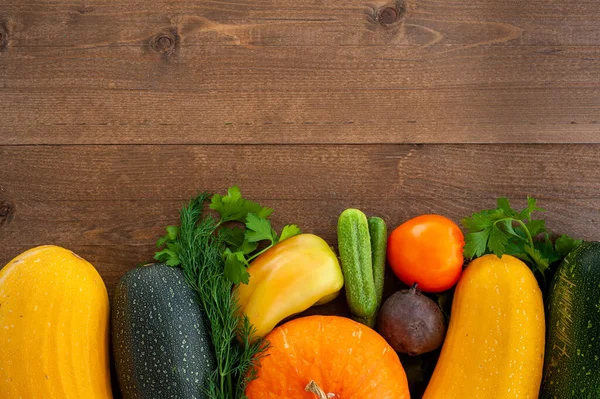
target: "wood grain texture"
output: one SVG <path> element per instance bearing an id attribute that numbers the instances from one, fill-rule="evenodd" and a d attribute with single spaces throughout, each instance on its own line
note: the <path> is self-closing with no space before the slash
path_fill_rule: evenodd
<path id="1" fill-rule="evenodd" d="M 454 199 L 481 198 L 493 199 L 504 194 L 520 195 L 535 194 L 541 198 L 590 199 L 599 197 L 600 166 L 599 145 L 566 145 L 240 145 L 187 146 L 183 145 L 149 146 L 0 146 L 0 180 L 6 196 L 15 201 L 28 200 L 34 201 L 99 200 L 109 202 L 117 200 L 146 201 L 185 199 L 195 194 L 198 188 L 213 191 L 237 184 L 252 198 L 259 200 L 332 200 L 361 199 L 365 201 L 399 199 L 398 195 L 414 198 Z"/>
<path id="2" fill-rule="evenodd" d="M 488 0 L 468 1 L 412 0 L 370 1 L 348 0 L 322 0 L 298 3 L 291 0 L 196 1 L 184 0 L 122 1 L 101 0 L 91 3 L 80 0 L 66 3 L 61 0 L 39 2 L 34 0 L 3 0 L 4 22 L 15 34 L 13 40 L 14 46 L 79 46 L 118 44 L 133 45 L 157 33 L 156 28 L 176 28 L 191 44 L 267 45 L 290 46 L 396 44 L 407 45 L 457 44 L 462 45 L 509 44 L 526 45 L 598 45 L 600 38 L 600 28 L 597 23 L 600 13 L 595 0 L 567 0 L 559 2 L 509 0 L 500 3 Z M 376 14 L 379 9 L 390 6 L 400 10 L 400 22 L 378 27 Z"/>
<path id="3" fill-rule="evenodd" d="M 414 143 L 532 143 L 561 142 L 595 143 L 600 141 L 600 89 L 542 89 L 473 90 L 465 91 L 445 90 L 342 90 L 295 92 L 273 92 L 269 91 L 190 93 L 175 91 L 96 90 L 90 91 L 69 90 L 44 92 L 24 90 L 1 92 L 0 101 L 9 101 L 14 108 L 0 108 L 0 137 L 3 143 L 15 145 L 28 144 L 228 144 L 245 143 L 276 144 L 335 143 L 344 144 L 409 142 Z"/>
<path id="4" fill-rule="evenodd" d="M 290 0 L 244 1 L 150 1 L 44 2 L 0 0 L 0 144 L 102 144 L 425 143 L 600 143 L 600 8 L 594 0 L 553 2 L 539 0 L 524 2 L 399 0 L 380 2 L 322 0 L 299 4 Z M 377 14 L 388 6 L 398 10 L 399 21 L 383 25 Z"/>
<path id="5" fill-rule="evenodd" d="M 547 217 L 549 229 L 587 239 L 597 239 L 597 224 L 600 219 L 600 145 L 314 145 L 183 146 L 0 146 L 0 203 L 10 204 L 12 219 L 0 226 L 0 236 L 6 249 L 0 256 L 3 265 L 25 248 L 50 243 L 81 250 L 81 255 L 96 261 L 111 290 L 119 275 L 139 263 L 151 260 L 155 241 L 162 234 L 164 226 L 177 222 L 179 207 L 199 190 L 224 191 L 229 185 L 238 184 L 246 196 L 276 209 L 274 224 L 297 223 L 306 231 L 317 233 L 334 245 L 337 217 L 346 207 L 359 207 L 369 214 L 380 215 L 392 226 L 422 213 L 439 213 L 456 220 L 478 210 L 494 206 L 496 197 L 506 195 L 522 207 L 527 194 L 535 196 L 548 211 Z"/>

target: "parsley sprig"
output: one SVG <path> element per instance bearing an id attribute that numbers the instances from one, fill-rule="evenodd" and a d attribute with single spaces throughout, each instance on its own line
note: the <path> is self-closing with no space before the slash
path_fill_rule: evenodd
<path id="1" fill-rule="evenodd" d="M 473 258 L 492 253 L 499 257 L 505 254 L 514 256 L 522 260 L 530 266 L 534 272 L 539 272 L 543 278 L 552 265 L 582 243 L 582 240 L 577 240 L 566 235 L 562 235 L 552 242 L 543 219 L 534 219 L 532 215 L 535 212 L 546 212 L 543 208 L 538 207 L 536 199 L 528 196 L 527 201 L 527 207 L 520 211 L 516 211 L 511 207 L 508 199 L 504 197 L 497 199 L 497 209 L 486 209 L 465 218 L 461 222 L 468 232 L 465 238 L 464 254 L 466 258 Z"/>
<path id="2" fill-rule="evenodd" d="M 229 188 L 226 195 L 215 194 L 211 198 L 210 208 L 219 214 L 215 229 L 225 244 L 223 255 L 225 262 L 225 276 L 235 284 L 249 284 L 249 275 L 246 269 L 250 262 L 281 241 L 301 233 L 299 227 L 293 224 L 285 226 L 280 235 L 273 229 L 269 217 L 274 212 L 272 208 L 264 207 L 257 203 L 243 198 L 240 189 L 236 186 Z M 154 258 L 171 266 L 177 266 L 181 264 L 179 257 L 180 249 L 176 240 L 180 229 L 176 226 L 168 226 L 166 235 L 158 240 L 157 246 L 164 249 L 156 253 Z M 268 243 L 259 250 L 259 244 L 264 241 Z M 239 224 L 245 226 L 240 228 Z"/>
<path id="3" fill-rule="evenodd" d="M 220 215 L 219 225 L 229 222 L 244 223 L 245 229 L 238 227 L 221 227 L 219 232 L 227 246 L 223 255 L 225 260 L 225 275 L 236 284 L 240 283 L 249 284 L 249 275 L 246 269 L 253 260 L 281 241 L 301 233 L 297 225 L 285 225 L 280 236 L 274 230 L 268 217 L 272 214 L 273 208 L 263 207 L 256 203 L 243 198 L 238 187 L 234 186 L 229 189 L 226 195 L 222 196 L 218 194 L 212 196 L 210 207 Z M 261 241 L 269 241 L 264 248 L 257 250 Z"/>

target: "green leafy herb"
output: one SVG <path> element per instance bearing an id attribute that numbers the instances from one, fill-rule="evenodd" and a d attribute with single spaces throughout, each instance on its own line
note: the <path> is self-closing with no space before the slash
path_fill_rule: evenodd
<path id="1" fill-rule="evenodd" d="M 237 284 L 238 283 L 249 284 L 249 275 L 246 269 L 246 265 L 245 258 L 242 252 L 232 252 L 227 248 L 224 255 L 225 259 L 225 270 L 224 268 L 225 275 L 230 281 Z"/>
<path id="2" fill-rule="evenodd" d="M 219 226 L 229 222 L 244 223 L 245 229 L 238 227 L 222 227 L 219 232 L 228 248 L 223 255 L 225 259 L 225 275 L 235 284 L 242 283 L 246 284 L 250 281 L 247 269 L 251 261 L 278 243 L 301 232 L 297 225 L 286 225 L 279 237 L 268 218 L 272 214 L 273 209 L 261 206 L 257 203 L 244 199 L 238 187 L 234 187 L 228 189 L 227 195 L 223 196 L 217 194 L 212 197 L 210 208 L 214 210 L 220 215 Z M 264 241 L 268 241 L 268 245 L 257 251 L 259 244 Z"/>
<path id="3" fill-rule="evenodd" d="M 247 213 L 254 213 L 262 218 L 266 218 L 270 216 L 273 211 L 273 209 L 261 206 L 257 203 L 247 200 L 242 197 L 241 192 L 238 187 L 234 186 L 230 188 L 229 187 L 227 195 L 223 196 L 216 194 L 212 196 L 210 208 L 218 212 L 221 216 L 220 223 L 231 221 L 246 222 Z"/>
<path id="4" fill-rule="evenodd" d="M 292 224 L 293 225 L 288 225 L 284 226 L 284 227 L 281 234 L 279 238 L 279 242 L 286 240 L 288 238 L 292 237 L 301 233 L 301 232 L 300 228 L 296 225 Z"/>
<path id="5" fill-rule="evenodd" d="M 264 218 L 258 216 L 253 213 L 248 213 L 246 219 L 246 229 L 245 239 L 249 242 L 257 242 L 265 240 L 269 240 L 271 243 L 275 243 L 277 240 L 277 233 L 271 228 L 271 223 L 268 219 Z"/>
<path id="6" fill-rule="evenodd" d="M 237 296 L 232 280 L 241 279 L 237 267 L 230 267 L 231 262 L 242 261 L 239 255 L 234 255 L 227 247 L 230 241 L 239 242 L 240 234 L 238 230 L 221 228 L 219 222 L 210 216 L 204 215 L 204 204 L 209 196 L 202 193 L 180 211 L 180 228 L 171 226 L 167 228 L 167 235 L 159 240 L 160 247 L 167 247 L 156 254 L 156 259 L 181 267 L 188 283 L 197 293 L 200 305 L 210 323 L 210 334 L 217 362 L 217 368 L 204 383 L 203 389 L 211 399 L 245 399 L 246 384 L 256 377 L 256 370 L 260 361 L 265 355 L 268 348 L 268 341 L 254 336 L 255 331 L 247 317 L 240 314 Z M 239 211 L 227 204 L 229 217 L 238 217 Z"/>
<path id="7" fill-rule="evenodd" d="M 256 378 L 256 370 L 261 358 L 265 356 L 269 344 L 266 340 L 254 337 L 255 330 L 245 315 L 241 315 L 234 284 L 249 284 L 249 275 L 246 269 L 251 261 L 278 243 L 301 232 L 297 225 L 286 225 L 279 237 L 268 218 L 274 210 L 243 198 L 238 187 L 230 187 L 226 195 L 215 195 L 201 194 L 180 211 L 180 226 L 168 226 L 166 235 L 158 240 L 157 245 L 160 250 L 155 255 L 155 259 L 168 265 L 181 267 L 189 284 L 198 294 L 199 302 L 210 323 L 211 335 L 218 367 L 206 382 L 205 391 L 211 399 L 246 399 L 244 392 L 247 383 Z M 204 205 L 210 197 L 210 208 L 218 213 L 219 219 L 204 214 Z M 268 242 L 266 246 L 258 247 L 264 240 Z M 240 223 L 245 227 L 230 225 Z"/>
<path id="8" fill-rule="evenodd" d="M 156 259 L 170 266 L 177 266 L 181 264 L 179 257 L 179 251 L 175 242 L 170 242 L 166 244 L 166 248 L 161 251 L 156 253 L 155 258 Z"/>
<path id="9" fill-rule="evenodd" d="M 582 244 L 582 240 L 576 240 L 572 238 L 567 235 L 562 235 L 556 240 L 555 245 L 556 251 L 563 257 L 576 248 Z"/>
<path id="10" fill-rule="evenodd" d="M 241 192 L 237 186 L 230 187 L 226 195 L 215 194 L 211 198 L 210 208 L 218 213 L 220 217 L 215 228 L 224 244 L 224 250 L 222 254 L 224 261 L 224 274 L 234 284 L 249 284 L 249 275 L 246 269 L 251 261 L 278 243 L 301 233 L 297 225 L 285 225 L 280 236 L 273 228 L 268 218 L 273 212 L 273 208 L 263 207 L 257 203 L 243 198 Z M 169 246 L 178 234 L 178 226 L 167 226 L 167 234 L 158 240 L 157 244 L 159 248 L 166 246 L 162 251 L 156 253 L 155 259 L 173 266 L 180 265 L 178 251 Z M 237 226 L 231 227 L 225 226 L 235 222 L 244 224 L 245 229 Z M 259 245 L 263 241 L 270 242 L 258 251 Z"/>
<path id="11" fill-rule="evenodd" d="M 553 243 L 546 229 L 545 221 L 540 219 L 533 219 L 533 212 L 544 212 L 545 210 L 537 206 L 537 201 L 531 197 L 527 197 L 527 208 L 520 211 L 513 210 L 507 198 L 498 198 L 496 209 L 483 210 L 469 217 L 462 219 L 461 223 L 468 231 L 465 240 L 464 254 L 466 258 L 474 258 L 487 254 L 492 253 L 499 257 L 505 254 L 514 256 L 526 262 L 534 272 L 538 272 L 544 277 L 547 270 L 556 262 L 560 260 L 573 249 L 580 245 L 583 241 L 573 239 L 566 235 L 561 236 Z"/>

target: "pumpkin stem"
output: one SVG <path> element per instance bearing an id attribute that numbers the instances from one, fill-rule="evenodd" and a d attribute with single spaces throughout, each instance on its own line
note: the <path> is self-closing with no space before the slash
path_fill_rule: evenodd
<path id="1" fill-rule="evenodd" d="M 313 393 L 317 395 L 318 399 L 328 399 L 328 398 L 324 391 L 319 387 L 315 381 L 311 380 L 305 388 L 305 391 Z"/>

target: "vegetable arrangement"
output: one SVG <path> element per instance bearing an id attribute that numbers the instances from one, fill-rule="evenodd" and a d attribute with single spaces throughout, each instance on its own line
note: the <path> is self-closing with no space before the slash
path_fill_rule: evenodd
<path id="1" fill-rule="evenodd" d="M 451 220 L 439 215 L 423 215 L 403 222 L 388 236 L 385 220 L 348 208 L 338 217 L 338 255 L 320 236 L 304 234 L 293 223 L 276 232 L 269 219 L 274 210 L 243 198 L 237 186 L 222 195 L 199 194 L 181 209 L 179 225 L 166 227 L 167 234 L 158 240 L 158 263 L 131 269 L 117 284 L 112 304 L 112 347 L 119 384 L 125 399 L 196 398 L 200 399 L 327 398 L 444 398 L 600 398 L 600 242 L 583 242 L 564 235 L 555 238 L 534 214 L 543 211 L 531 197 L 524 210 L 514 210 L 507 199 L 499 198 L 496 208 L 481 211 L 461 220 L 466 234 Z M 10 398 L 111 398 L 108 337 L 109 306 L 105 285 L 92 265 L 66 249 L 47 245 L 29 250 L 11 261 L 0 272 L 0 396 Z M 343 289 L 353 319 L 336 316 L 296 316 L 309 308 L 333 301 Z M 386 263 L 405 288 L 393 293 L 384 290 Z"/>

